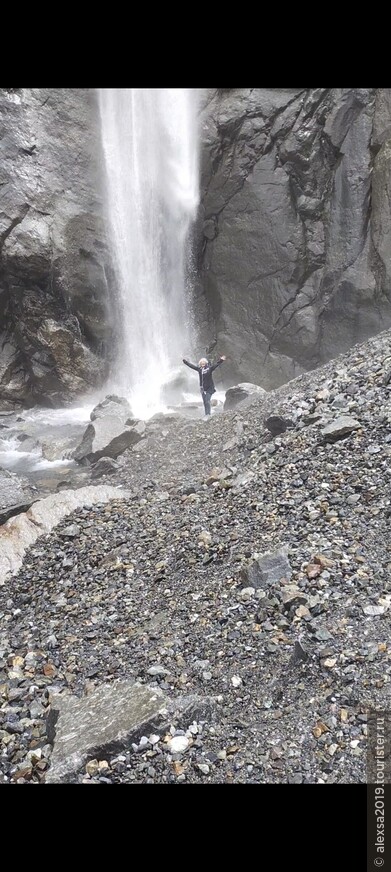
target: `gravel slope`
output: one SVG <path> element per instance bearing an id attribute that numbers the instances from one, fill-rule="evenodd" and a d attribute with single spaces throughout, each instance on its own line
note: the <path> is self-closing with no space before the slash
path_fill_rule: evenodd
<path id="1" fill-rule="evenodd" d="M 52 693 L 65 690 L 81 696 L 120 677 L 162 688 L 173 699 L 187 693 L 211 700 L 208 715 L 202 705 L 189 724 L 173 717 L 171 728 L 160 735 L 139 737 L 127 752 L 95 759 L 74 776 L 74 782 L 127 783 L 278 783 L 365 782 L 367 711 L 390 707 L 390 580 L 391 334 L 389 330 L 315 371 L 306 374 L 262 398 L 257 397 L 208 421 L 168 420 L 149 423 L 147 438 L 122 456 L 121 467 L 106 482 L 120 486 L 118 499 L 75 511 L 27 551 L 21 571 L 0 588 L 0 780 L 6 783 L 45 782 L 52 749 L 45 732 Z M 345 436 L 323 434 L 324 427 L 342 416 L 350 420 Z M 274 437 L 264 423 L 271 415 L 289 419 L 288 429 Z M 262 571 L 262 554 L 280 553 L 281 572 Z M 121 487 L 132 493 L 121 500 Z"/>

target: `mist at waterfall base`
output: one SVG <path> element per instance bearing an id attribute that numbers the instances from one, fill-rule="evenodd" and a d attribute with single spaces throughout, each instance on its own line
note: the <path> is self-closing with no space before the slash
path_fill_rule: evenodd
<path id="1" fill-rule="evenodd" d="M 198 107 L 201 92 L 197 89 L 98 89 L 102 140 L 106 172 L 107 207 L 117 284 L 118 334 L 117 358 L 107 390 L 127 398 L 136 417 L 147 419 L 157 412 L 165 412 L 168 398 L 176 394 L 178 402 L 193 387 L 188 375 L 183 373 L 182 358 L 190 355 L 194 345 L 194 329 L 191 307 L 191 253 L 189 247 L 189 235 L 199 202 L 199 152 Z"/>

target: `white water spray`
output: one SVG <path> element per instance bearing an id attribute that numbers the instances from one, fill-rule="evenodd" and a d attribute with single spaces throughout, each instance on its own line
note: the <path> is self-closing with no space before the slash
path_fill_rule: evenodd
<path id="1" fill-rule="evenodd" d="M 128 397 L 135 415 L 146 418 L 162 407 L 161 388 L 170 381 L 193 344 L 189 299 L 189 286 L 186 268 L 188 261 L 189 230 L 195 217 L 199 200 L 198 129 L 197 116 L 199 93 L 197 89 L 99 89 L 99 98 L 103 147 L 107 174 L 107 191 L 112 240 L 120 298 L 121 321 L 118 358 L 113 389 Z"/>

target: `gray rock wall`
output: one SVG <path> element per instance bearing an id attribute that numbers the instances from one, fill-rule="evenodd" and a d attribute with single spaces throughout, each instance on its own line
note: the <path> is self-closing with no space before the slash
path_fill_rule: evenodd
<path id="1" fill-rule="evenodd" d="M 357 342 L 391 325 L 390 263 L 391 243 L 390 189 L 391 131 L 391 91 L 378 89 L 226 89 L 206 92 L 202 116 L 202 206 L 195 240 L 199 275 L 196 299 L 201 342 L 217 335 L 219 351 L 228 355 L 224 373 L 236 381 L 253 381 L 269 389 L 335 356 Z"/>
<path id="2" fill-rule="evenodd" d="M 0 403 L 17 401 L 28 405 L 45 399 L 58 404 L 86 391 L 101 382 L 105 375 L 113 325 L 113 309 L 108 290 L 109 258 L 105 238 L 101 191 L 102 179 L 98 112 L 94 90 L 85 89 L 2 89 L 0 96 Z"/>

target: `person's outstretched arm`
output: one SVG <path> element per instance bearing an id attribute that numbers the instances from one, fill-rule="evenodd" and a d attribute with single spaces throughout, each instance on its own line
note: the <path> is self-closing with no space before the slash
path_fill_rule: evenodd
<path id="1" fill-rule="evenodd" d="M 199 367 L 191 363 L 185 359 L 183 359 L 183 363 L 189 367 L 190 368 L 194 370 L 198 371 Z"/>
<path id="2" fill-rule="evenodd" d="M 211 371 L 214 371 L 220 364 L 226 360 L 226 356 L 224 355 L 222 355 L 215 364 L 211 367 Z"/>

